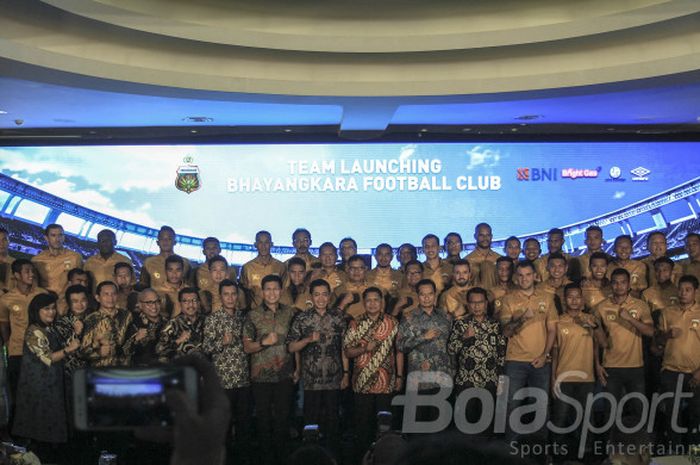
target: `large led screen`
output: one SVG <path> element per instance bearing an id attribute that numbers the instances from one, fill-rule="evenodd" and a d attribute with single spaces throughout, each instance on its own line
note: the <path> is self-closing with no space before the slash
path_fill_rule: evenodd
<path id="1" fill-rule="evenodd" d="M 256 230 L 269 229 L 278 245 L 289 245 L 293 229 L 304 226 L 312 232 L 314 245 L 352 235 L 363 249 L 385 241 L 395 246 L 406 241 L 418 244 L 426 232 L 442 236 L 451 231 L 459 231 L 468 243 L 475 224 L 484 220 L 493 226 L 494 237 L 523 236 L 548 229 L 580 223 L 647 201 L 660 193 L 688 185 L 700 175 L 700 143 L 617 143 L 488 143 L 231 145 L 7 147 L 0 149 L 0 168 L 5 176 L 74 204 L 142 226 L 172 225 L 178 233 L 197 237 L 216 236 L 224 241 L 252 244 Z M 53 206 L 24 200 L 11 211 L 12 216 L 42 225 Z M 668 222 L 693 213 L 691 201 L 664 206 Z M 630 219 L 632 230 L 660 227 L 659 218 L 651 214 Z M 10 214 L 12 193 L 2 192 L 0 202 L 4 203 L 3 216 Z M 84 232 L 79 223 L 66 228 Z"/>

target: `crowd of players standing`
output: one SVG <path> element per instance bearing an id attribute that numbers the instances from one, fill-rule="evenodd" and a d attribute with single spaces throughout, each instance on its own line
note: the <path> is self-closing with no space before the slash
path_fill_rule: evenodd
<path id="1" fill-rule="evenodd" d="M 78 367 L 145 366 L 168 362 L 185 354 L 198 353 L 212 360 L 230 401 L 235 427 L 235 442 L 242 457 L 250 457 L 250 444 L 257 443 L 265 463 L 280 463 L 285 456 L 295 389 L 302 389 L 304 424 L 318 424 L 326 445 L 336 453 L 340 448 L 339 408 L 353 417 L 345 423 L 354 432 L 357 455 L 366 450 L 374 436 L 376 411 L 391 410 L 392 397 L 406 389 L 405 380 L 412 372 L 445 373 L 454 380 L 455 395 L 471 387 L 485 388 L 494 396 L 505 376 L 508 380 L 508 412 L 518 407 L 514 392 L 525 386 L 548 390 L 556 383 L 560 392 L 585 404 L 586 397 L 602 387 L 619 400 L 627 393 L 675 392 L 678 378 L 684 391 L 693 395 L 680 412 L 696 428 L 700 417 L 700 306 L 696 301 L 700 263 L 700 235 L 690 232 L 685 239 L 689 258 L 677 263 L 666 257 L 666 237 L 659 231 L 648 236 L 648 258 L 632 260 L 632 238 L 623 235 L 615 238 L 614 257 L 603 252 L 603 231 L 594 225 L 586 230 L 587 252 L 575 258 L 563 252 L 564 232 L 553 228 L 548 235 L 548 254 L 542 254 L 538 240 L 508 238 L 502 256 L 491 248 L 492 232 L 488 223 L 475 226 L 476 248 L 464 258 L 461 235 L 451 232 L 443 240 L 429 233 L 422 239 L 423 262 L 417 261 L 417 247 L 405 243 L 397 249 L 400 270 L 391 269 L 395 249 L 384 243 L 375 248 L 376 267 L 370 270 L 352 238 L 320 245 L 318 258 L 310 254 L 311 233 L 299 228 L 291 235 L 297 254 L 284 263 L 271 256 L 272 234 L 260 230 L 254 239 L 258 255 L 239 270 L 229 266 L 215 237 L 203 243 L 204 262 L 196 268 L 186 259 L 175 254 L 176 234 L 170 226 L 161 227 L 158 237 L 159 254 L 146 259 L 138 279 L 129 258 L 115 251 L 116 237 L 109 229 L 98 233 L 96 254 L 86 259 L 65 247 L 63 227 L 53 224 L 45 228 L 46 249 L 30 260 L 10 257 L 7 231 L 0 228 L 0 262 L 1 266 L 0 330 L 7 352 L 8 389 L 13 406 L 12 434 L 44 444 L 66 443 L 72 433 L 66 412 L 71 373 Z M 555 398 L 550 407 L 553 421 L 563 424 L 572 416 L 570 405 Z M 572 455 L 576 434 L 547 440 L 569 445 L 558 458 Z M 505 440 L 519 441 L 518 432 L 506 427 Z M 631 405 L 626 415 L 641 417 L 641 406 Z M 481 410 L 472 406 L 465 414 L 474 422 Z M 672 440 L 698 442 L 691 432 Z M 253 405 L 255 414 L 255 442 L 251 435 Z"/>

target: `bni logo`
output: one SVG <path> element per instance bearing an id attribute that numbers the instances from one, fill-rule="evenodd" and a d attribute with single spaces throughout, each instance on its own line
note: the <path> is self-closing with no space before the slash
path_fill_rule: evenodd
<path id="1" fill-rule="evenodd" d="M 558 177 L 556 168 L 517 168 L 516 175 L 518 181 L 557 181 Z"/>

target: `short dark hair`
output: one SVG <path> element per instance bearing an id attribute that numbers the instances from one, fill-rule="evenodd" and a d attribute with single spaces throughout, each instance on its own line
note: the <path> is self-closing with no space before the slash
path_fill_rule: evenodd
<path id="1" fill-rule="evenodd" d="M 211 270 L 213 264 L 217 262 L 221 262 L 225 264 L 226 267 L 228 267 L 228 263 L 226 259 L 222 256 L 220 255 L 216 255 L 210 259 L 208 266 L 208 269 Z"/>
<path id="2" fill-rule="evenodd" d="M 130 272 L 133 276 L 134 271 L 133 266 L 130 264 L 126 262 L 119 262 L 114 265 L 114 274 L 116 275 L 119 269 L 124 268 L 128 268 Z"/>
<path id="3" fill-rule="evenodd" d="M 615 276 L 624 275 L 629 282 L 631 280 L 631 276 L 629 272 L 629 271 L 624 268 L 616 268 L 611 274 L 610 278 L 611 282 L 612 280 Z"/>
<path id="4" fill-rule="evenodd" d="M 58 299 L 57 295 L 52 292 L 48 293 L 42 293 L 35 296 L 30 302 L 28 306 L 28 323 L 31 325 L 37 325 L 43 327 L 47 326 L 40 320 L 39 311 L 43 308 L 56 303 Z"/>
<path id="5" fill-rule="evenodd" d="M 66 289 L 65 294 L 65 299 L 70 308 L 70 296 L 77 294 L 85 294 L 88 299 L 90 295 L 90 291 L 87 287 L 80 285 L 71 285 Z"/>
<path id="6" fill-rule="evenodd" d="M 357 254 L 355 254 L 347 259 L 347 263 L 350 264 L 351 262 L 360 261 L 366 266 L 366 264 L 363 257 L 361 255 Z"/>
<path id="7" fill-rule="evenodd" d="M 335 253 L 337 254 L 337 247 L 331 242 L 325 242 L 319 246 L 319 253 L 324 248 L 332 248 Z"/>
<path id="8" fill-rule="evenodd" d="M 479 287 L 474 287 L 468 290 L 466 297 L 468 303 L 471 296 L 477 294 L 483 295 L 486 300 L 488 301 L 488 295 L 487 291 L 483 288 Z"/>
<path id="9" fill-rule="evenodd" d="M 469 261 L 465 259 L 460 259 L 455 261 L 454 261 L 452 265 L 453 265 L 453 269 L 457 266 L 462 266 L 466 265 L 469 269 L 471 272 L 471 265 Z"/>
<path id="10" fill-rule="evenodd" d="M 515 266 L 515 270 L 517 270 L 521 268 L 525 268 L 529 267 L 534 271 L 532 272 L 536 272 L 536 268 L 534 264 L 531 260 L 519 260 Z"/>
<path id="11" fill-rule="evenodd" d="M 406 269 L 410 266 L 418 266 L 422 272 L 424 271 L 424 267 L 422 263 L 419 261 L 415 259 L 408 261 L 405 265 L 405 269 Z"/>
<path id="12" fill-rule="evenodd" d="M 411 252 L 414 258 L 418 257 L 417 256 L 417 250 L 415 246 L 413 244 L 409 243 L 403 243 L 403 244 L 399 246 L 398 250 L 399 254 L 403 248 L 408 248 Z"/>
<path id="13" fill-rule="evenodd" d="M 547 258 L 547 263 L 551 262 L 553 260 L 558 260 L 556 259 L 563 260 L 566 264 L 567 260 L 566 257 L 560 252 L 555 252 L 550 254 L 549 254 Z"/>
<path id="14" fill-rule="evenodd" d="M 209 236 L 203 240 L 202 245 L 203 248 L 206 247 L 207 243 L 214 242 L 212 243 L 216 243 L 220 248 L 220 242 L 218 238 L 211 236 Z"/>
<path id="15" fill-rule="evenodd" d="M 297 265 L 302 266 L 305 270 L 306 268 L 306 263 L 302 258 L 298 257 L 291 257 L 287 263 L 287 269 L 289 270 L 292 265 Z"/>
<path id="16" fill-rule="evenodd" d="M 496 261 L 496 265 L 500 264 L 498 263 L 506 262 L 510 264 L 512 268 L 514 267 L 515 263 L 515 262 L 511 257 L 507 256 L 500 256 Z"/>
<path id="17" fill-rule="evenodd" d="M 430 239 L 435 239 L 436 243 L 437 241 L 438 247 L 440 244 L 440 240 L 438 236 L 434 234 L 430 233 L 423 237 L 421 241 L 421 245 L 423 245 L 425 242 L 426 241 Z"/>
<path id="18" fill-rule="evenodd" d="M 589 269 L 593 260 L 605 260 L 606 264 L 606 265 L 610 263 L 610 258 L 608 254 L 604 252 L 595 252 L 590 256 L 589 261 Z"/>
<path id="19" fill-rule="evenodd" d="M 219 283 L 219 293 L 220 295 L 224 287 L 228 287 L 232 286 L 236 288 L 237 292 L 239 291 L 239 287 L 237 283 L 236 282 L 232 280 L 227 278 L 228 279 L 225 279 Z"/>
<path id="20" fill-rule="evenodd" d="M 690 283 L 697 290 L 699 286 L 699 282 L 697 277 L 693 275 L 683 275 L 679 280 L 679 286 L 683 283 Z"/>
<path id="21" fill-rule="evenodd" d="M 450 232 L 445 235 L 444 240 L 443 242 L 446 244 L 448 240 L 448 238 L 452 237 L 456 237 L 459 239 L 460 243 L 463 243 L 463 240 L 461 236 L 458 232 Z"/>
<path id="22" fill-rule="evenodd" d="M 385 248 L 390 250 L 389 251 L 393 254 L 393 249 L 390 244 L 386 243 L 382 243 L 378 245 L 377 245 L 375 249 L 375 255 L 381 248 Z"/>
<path id="23" fill-rule="evenodd" d="M 351 237 L 344 237 L 344 238 L 340 240 L 339 245 L 341 245 L 342 247 L 343 242 L 350 242 L 355 246 L 353 247 L 357 248 L 357 242 Z"/>
<path id="24" fill-rule="evenodd" d="M 510 242 L 512 241 L 516 241 L 520 244 L 521 242 L 519 238 L 515 236 L 510 236 L 504 241 L 504 245 L 506 245 Z"/>
<path id="25" fill-rule="evenodd" d="M 537 239 L 533 237 L 530 237 L 526 239 L 525 240 L 523 243 L 524 246 L 528 246 L 526 245 L 530 242 L 535 242 L 541 250 L 541 244 L 538 239 Z"/>
<path id="26" fill-rule="evenodd" d="M 322 279 L 315 279 L 310 283 L 309 288 L 309 292 L 311 293 L 318 287 L 326 287 L 326 288 L 330 294 L 331 290 L 330 285 L 326 280 Z"/>
<path id="27" fill-rule="evenodd" d="M 485 222 L 480 222 L 475 226 L 474 231 L 475 234 L 478 234 L 478 230 L 482 227 L 488 227 L 491 232 L 492 232 L 492 228 L 491 225 Z"/>
<path id="28" fill-rule="evenodd" d="M 67 280 L 70 281 L 77 275 L 89 275 L 86 271 L 81 268 L 76 267 L 69 270 L 69 271 L 67 275 Z"/>
<path id="29" fill-rule="evenodd" d="M 586 235 L 590 232 L 599 232 L 601 235 L 602 238 L 603 234 L 602 228 L 596 225 L 592 225 L 588 227 L 587 227 L 584 234 Z"/>
<path id="30" fill-rule="evenodd" d="M 311 239 L 311 234 L 309 230 L 305 228 L 296 228 L 292 234 L 292 239 L 293 241 L 296 235 L 301 233 L 306 234 L 309 238 L 310 241 Z"/>
<path id="31" fill-rule="evenodd" d="M 579 282 L 571 282 L 573 283 L 565 284 L 563 294 L 565 297 L 567 293 L 571 290 L 576 289 L 582 292 L 582 290 L 581 286 Z"/>
<path id="32" fill-rule="evenodd" d="M 109 235 L 113 237 L 116 241 L 116 235 L 114 231 L 110 229 L 106 229 L 106 228 L 99 231 L 96 237 L 99 239 L 99 237 L 105 235 Z"/>
<path id="33" fill-rule="evenodd" d="M 174 230 L 171 226 L 167 225 L 163 225 L 159 230 L 157 237 L 160 238 L 161 234 L 167 232 L 171 234 L 174 238 L 176 235 L 176 234 Z"/>
<path id="34" fill-rule="evenodd" d="M 283 283 L 282 279 L 279 275 L 275 274 L 268 274 L 262 278 L 261 284 L 261 288 L 264 288 L 267 283 L 274 282 L 278 284 L 281 289 L 283 287 Z"/>
<path id="35" fill-rule="evenodd" d="M 382 299 L 384 294 L 383 293 L 381 289 L 375 286 L 371 286 L 367 288 L 362 292 L 362 298 L 364 301 L 368 294 L 373 293 L 378 294 Z"/>
<path id="36" fill-rule="evenodd" d="M 700 240 L 700 234 L 692 232 L 691 232 L 686 235 L 685 241 L 687 244 L 688 239 L 693 238 Z"/>
<path id="37" fill-rule="evenodd" d="M 110 280 L 106 280 L 99 283 L 96 288 L 96 295 L 99 295 L 104 287 L 110 286 L 114 286 L 115 290 L 118 291 L 118 287 L 116 283 Z"/>
<path id="38" fill-rule="evenodd" d="M 199 300 L 199 296 L 198 289 L 194 287 L 185 287 L 178 292 L 178 302 L 182 302 L 183 300 L 183 296 L 187 294 L 195 294 Z"/>
<path id="39" fill-rule="evenodd" d="M 549 230 L 547 234 L 548 237 L 554 235 L 561 235 L 562 237 L 564 236 L 564 232 L 562 229 L 558 228 L 553 228 Z"/>
<path id="40" fill-rule="evenodd" d="M 168 265 L 172 263 L 176 263 L 180 265 L 184 271 L 184 259 L 180 256 L 176 254 L 172 254 L 174 255 L 171 255 L 166 258 L 164 267 L 167 269 Z"/>
<path id="41" fill-rule="evenodd" d="M 614 247 L 616 247 L 620 241 L 626 240 L 630 242 L 630 244 L 633 244 L 633 241 L 631 236 L 629 235 L 620 235 L 616 237 L 614 241 Z"/>
<path id="42" fill-rule="evenodd" d="M 255 235 L 255 242 L 257 242 L 258 241 L 260 236 L 264 235 L 268 236 L 272 241 L 272 236 L 270 232 L 266 230 L 259 230 Z"/>
<path id="43" fill-rule="evenodd" d="M 22 258 L 17 258 L 11 265 L 11 269 L 12 273 L 21 273 L 22 267 L 28 265 L 33 267 L 33 266 L 32 262 L 28 259 Z"/>
<path id="44" fill-rule="evenodd" d="M 667 264 L 671 266 L 672 269 L 675 265 L 675 263 L 673 260 L 666 256 L 662 256 L 654 260 L 653 265 L 655 269 L 660 265 L 663 264 Z"/>
<path id="45" fill-rule="evenodd" d="M 646 243 L 649 244 L 651 240 L 654 236 L 660 236 L 666 239 L 666 234 L 660 231 L 652 231 L 647 237 Z"/>
<path id="46" fill-rule="evenodd" d="M 50 230 L 55 229 L 60 229 L 63 231 L 64 229 L 62 225 L 55 223 L 53 223 L 48 225 L 44 228 L 44 232 L 45 236 L 48 236 L 50 232 Z"/>
<path id="47" fill-rule="evenodd" d="M 426 278 L 423 278 L 417 283 L 415 287 L 417 293 L 420 287 L 428 285 L 431 286 L 434 292 L 437 292 L 437 287 L 434 281 L 430 279 Z"/>

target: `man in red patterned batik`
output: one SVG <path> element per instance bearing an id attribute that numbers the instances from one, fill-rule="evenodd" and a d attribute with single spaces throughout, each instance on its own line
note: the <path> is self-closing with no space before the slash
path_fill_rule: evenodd
<path id="1" fill-rule="evenodd" d="M 376 287 L 369 287 L 363 292 L 362 297 L 365 313 L 352 320 L 342 343 L 347 358 L 354 359 L 352 386 L 354 394 L 354 420 L 357 436 L 355 453 L 360 458 L 368 448 L 373 440 L 376 414 L 380 411 L 390 411 L 392 394 L 401 385 L 402 367 L 397 369 L 395 346 L 395 340 L 398 330 L 398 320 L 385 312 L 382 291 Z"/>

